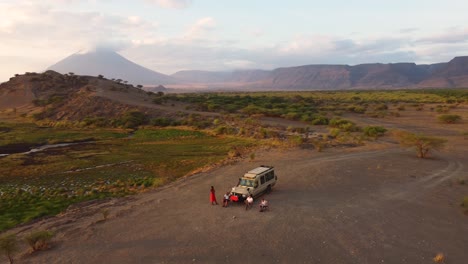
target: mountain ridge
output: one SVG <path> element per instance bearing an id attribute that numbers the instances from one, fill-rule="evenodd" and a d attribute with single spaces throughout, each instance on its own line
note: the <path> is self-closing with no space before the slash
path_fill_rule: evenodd
<path id="1" fill-rule="evenodd" d="M 223 82 L 227 85 L 246 86 L 256 89 L 268 88 L 279 89 L 370 89 L 441 87 L 468 87 L 468 56 L 455 57 L 450 62 L 430 64 L 417 64 L 409 62 L 393 63 L 369 63 L 356 65 L 324 64 L 314 64 L 298 66 L 277 68 L 272 70 L 242 70 L 230 72 L 190 71 L 182 71 L 171 74 L 174 78 L 190 83 L 202 83 L 209 87 Z M 237 79 L 233 79 L 234 74 Z"/>
<path id="2" fill-rule="evenodd" d="M 186 70 L 167 75 L 148 69 L 133 62 L 113 51 L 97 49 L 89 52 L 77 52 L 47 68 L 64 74 L 70 72 L 80 75 L 89 75 L 94 76 L 103 75 L 107 78 L 119 79 L 135 85 L 154 86 L 163 85 L 169 88 L 195 90 L 215 89 L 232 90 L 331 90 L 350 89 L 388 89 L 411 88 L 429 88 L 444 87 L 453 88 L 468 87 L 468 56 L 458 56 L 448 62 L 429 64 L 418 64 L 411 62 L 387 63 L 367 63 L 355 65 L 337 64 L 312 64 L 289 67 L 282 67 L 270 70 L 253 69 L 247 70 L 221 71 Z"/>

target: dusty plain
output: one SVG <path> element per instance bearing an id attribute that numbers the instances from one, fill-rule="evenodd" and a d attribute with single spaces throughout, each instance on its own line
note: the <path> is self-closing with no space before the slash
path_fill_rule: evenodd
<path id="1" fill-rule="evenodd" d="M 16 263 L 412 263 L 432 263 L 436 254 L 443 253 L 446 263 L 468 263 L 468 217 L 459 203 L 468 193 L 468 184 L 461 184 L 460 180 L 468 180 L 468 140 L 460 133 L 468 130 L 467 105 L 457 108 L 456 113 L 462 115 L 464 121 L 459 124 L 439 124 L 430 112 L 407 111 L 400 117 L 376 119 L 353 115 L 345 116 L 360 125 L 377 124 L 392 129 L 404 129 L 446 138 L 449 142 L 444 150 L 433 152 L 428 159 L 417 159 L 414 150 L 403 148 L 390 136 L 356 147 L 326 148 L 322 153 L 306 148 L 258 150 L 253 161 L 247 158 L 195 175 L 181 179 L 169 185 L 130 197 L 85 203 L 73 206 L 60 215 L 20 226 L 8 231 L 23 235 L 37 229 L 53 230 L 56 234 L 50 249 L 30 254 L 25 246 Z M 219 203 L 224 192 L 228 191 L 242 174 L 260 164 L 271 165 L 276 168 L 278 182 L 271 193 L 263 196 L 271 203 L 270 211 L 258 213 L 258 197 L 253 209 L 246 211 L 242 205 L 230 204 L 228 208 L 209 204 L 209 187 L 215 186 Z M 108 220 L 103 220 L 102 210 L 110 210 Z"/>

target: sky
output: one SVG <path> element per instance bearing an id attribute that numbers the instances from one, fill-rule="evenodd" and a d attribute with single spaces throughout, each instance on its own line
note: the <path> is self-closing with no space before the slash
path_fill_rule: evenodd
<path id="1" fill-rule="evenodd" d="M 98 47 L 113 50 L 136 63 L 164 74 L 171 74 L 180 70 L 210 70 L 267 69 L 312 64 L 344 64 L 412 62 L 423 64 L 449 61 L 452 57 L 468 55 L 468 0 L 407 0 L 403 1 L 365 0 L 344 1 L 332 0 L 113 0 L 0 0 L 0 82 L 5 81 L 17 73 L 44 71 L 47 67 L 74 53 L 92 50 Z"/>

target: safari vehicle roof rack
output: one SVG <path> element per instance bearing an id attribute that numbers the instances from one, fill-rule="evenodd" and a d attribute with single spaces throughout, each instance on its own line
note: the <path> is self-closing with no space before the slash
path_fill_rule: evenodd
<path id="1" fill-rule="evenodd" d="M 273 168 L 273 166 L 267 166 L 261 165 L 261 166 L 251 170 L 247 172 L 244 176 L 244 177 L 251 178 L 249 177 L 254 177 L 259 174 L 269 170 Z"/>

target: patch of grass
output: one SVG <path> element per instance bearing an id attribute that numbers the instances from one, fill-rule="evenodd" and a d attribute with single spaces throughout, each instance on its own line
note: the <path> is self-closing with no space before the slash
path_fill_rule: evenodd
<path id="1" fill-rule="evenodd" d="M 461 206 L 467 209 L 468 209 L 468 196 L 465 196 L 462 201 L 460 205 Z"/>
<path id="2" fill-rule="evenodd" d="M 103 218 L 104 222 L 105 221 L 107 220 L 110 213 L 109 209 L 105 209 L 101 210 L 101 211 Z"/>
<path id="3" fill-rule="evenodd" d="M 129 195 L 169 182 L 186 175 L 199 168 L 222 161 L 233 148 L 242 148 L 256 145 L 258 141 L 230 136 L 216 137 L 200 131 L 166 128 L 168 129 L 155 129 L 149 128 L 136 131 L 132 137 L 128 137 L 126 131 L 115 133 L 111 130 L 101 132 L 102 139 L 90 144 L 80 144 L 48 150 L 27 155 L 17 154 L 1 158 L 0 175 L 0 231 L 39 217 L 55 215 L 74 203 L 89 200 Z M 66 133 L 60 129 L 50 129 L 51 137 L 55 137 L 54 133 Z"/>
<path id="4" fill-rule="evenodd" d="M 44 250 L 48 248 L 50 242 L 54 235 L 53 232 L 45 230 L 39 230 L 41 231 L 36 231 L 31 233 L 25 237 L 25 239 L 28 244 L 31 248 L 32 252 L 34 252 L 40 250 Z"/>
<path id="5" fill-rule="evenodd" d="M 452 124 L 460 122 L 462 118 L 461 117 L 460 115 L 448 114 L 444 114 L 446 115 L 442 115 L 438 116 L 438 120 L 443 123 L 450 124 Z"/>
<path id="6" fill-rule="evenodd" d="M 468 139 L 468 132 L 463 132 L 461 133 L 464 138 L 464 139 Z"/>
<path id="7" fill-rule="evenodd" d="M 31 123 L 0 123 L 1 132 L 3 132 L 0 138 L 0 147 L 17 144 L 21 144 L 33 146 L 48 144 L 71 142 L 90 140 L 103 140 L 108 139 L 123 138 L 128 136 L 128 130 L 118 129 L 91 129 L 69 128 L 59 128 L 48 126 L 41 126 Z"/>

